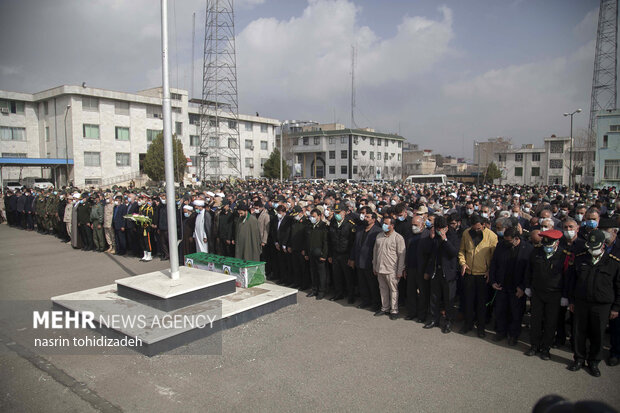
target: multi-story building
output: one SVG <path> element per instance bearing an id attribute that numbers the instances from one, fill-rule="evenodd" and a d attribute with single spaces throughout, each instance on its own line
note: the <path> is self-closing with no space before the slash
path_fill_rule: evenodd
<path id="1" fill-rule="evenodd" d="M 436 167 L 436 160 L 433 156 L 431 149 L 418 150 L 418 145 L 406 143 L 403 149 L 403 173 L 405 176 L 412 175 L 426 175 L 435 173 Z"/>
<path id="2" fill-rule="evenodd" d="M 404 138 L 400 135 L 380 133 L 368 128 L 360 129 L 349 129 L 339 124 L 327 124 L 323 125 L 307 125 L 302 127 L 302 131 L 294 132 L 284 136 L 291 141 L 291 152 L 294 156 L 295 170 L 300 172 L 295 176 L 302 178 L 350 179 L 400 179 L 402 175 L 402 149 Z"/>
<path id="3" fill-rule="evenodd" d="M 536 147 L 532 144 L 527 144 L 518 149 L 514 148 L 494 153 L 494 160 L 502 172 L 502 177 L 499 181 L 503 184 L 542 185 L 568 185 L 571 165 L 571 137 L 557 137 L 553 135 L 544 139 L 544 147 Z M 584 149 L 574 147 L 572 151 L 573 159 L 572 165 L 574 182 L 578 183 L 582 182 L 583 176 Z"/>
<path id="4" fill-rule="evenodd" d="M 486 142 L 482 141 L 474 141 L 473 146 L 474 163 L 481 171 L 485 170 L 494 159 L 495 153 L 502 153 L 512 149 L 512 142 L 501 137 L 489 138 Z"/>
<path id="5" fill-rule="evenodd" d="M 141 175 L 144 160 L 150 142 L 163 130 L 162 99 L 162 88 L 158 87 L 135 93 L 120 92 L 81 86 L 65 85 L 33 94 L 0 91 L 0 158 L 1 176 L 3 180 L 16 180 L 29 176 L 50 178 L 57 184 L 72 182 L 76 185 L 109 185 L 128 181 Z M 220 128 L 238 128 L 241 151 L 236 160 L 238 167 L 221 169 L 223 176 L 232 175 L 239 176 L 239 157 L 242 176 L 262 176 L 262 166 L 273 149 L 275 140 L 275 128 L 281 123 L 275 119 L 240 114 L 237 121 L 220 116 Z M 232 164 L 233 159 L 218 160 L 208 158 L 208 152 L 200 156 L 200 106 L 198 102 L 188 102 L 187 90 L 171 89 L 172 131 L 182 142 L 185 155 L 191 159 L 191 166 L 186 171 L 190 177 L 196 175 L 196 166 L 206 157 L 208 162 Z M 237 142 L 218 143 L 234 148 Z"/>
<path id="6" fill-rule="evenodd" d="M 620 186 L 620 110 L 606 110 L 598 113 L 596 119 L 597 129 L 594 182 L 597 187 L 610 186 Z"/>

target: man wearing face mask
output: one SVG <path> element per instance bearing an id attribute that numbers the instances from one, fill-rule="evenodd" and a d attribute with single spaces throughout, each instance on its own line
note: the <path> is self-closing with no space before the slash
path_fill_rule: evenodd
<path id="1" fill-rule="evenodd" d="M 212 236 L 211 229 L 211 216 L 205 210 L 206 207 L 204 199 L 196 199 L 194 202 L 194 207 L 197 213 L 193 235 L 196 247 L 196 252 L 209 252 L 209 248 L 212 243 L 210 240 Z"/>
<path id="2" fill-rule="evenodd" d="M 563 297 L 566 297 L 566 280 L 564 267 L 565 255 L 558 247 L 560 238 L 563 236 L 562 232 L 555 230 L 549 230 L 538 233 L 542 239 L 542 246 L 535 248 L 530 258 L 529 267 L 525 283 L 525 294 L 531 298 L 531 324 L 530 328 L 531 348 L 524 354 L 531 357 L 539 353 L 542 360 L 550 360 L 550 349 L 555 334 L 559 312 Z"/>
<path id="3" fill-rule="evenodd" d="M 275 250 L 274 259 L 274 282 L 286 283 L 291 281 L 291 273 L 289 269 L 289 262 L 286 250 L 288 246 L 290 238 L 290 233 L 292 221 L 290 215 L 286 213 L 286 205 L 278 204 L 276 211 L 276 218 L 272 224 L 272 238 L 274 241 Z"/>
<path id="4" fill-rule="evenodd" d="M 570 284 L 569 295 L 571 303 L 569 309 L 574 312 L 574 362 L 567 368 L 571 371 L 576 371 L 581 369 L 587 361 L 588 372 L 595 377 L 601 376 L 598 366 L 602 357 L 604 331 L 608 320 L 617 320 L 620 309 L 620 258 L 605 252 L 605 236 L 602 230 L 595 229 L 590 232 L 586 241 L 588 253 L 575 262 L 575 274 Z M 589 348 L 586 353 L 586 344 L 589 340 Z"/>
<path id="5" fill-rule="evenodd" d="M 348 258 L 355 239 L 356 227 L 355 222 L 351 220 L 346 220 L 346 212 L 342 204 L 337 204 L 334 208 L 334 216 L 329 227 L 329 256 L 328 261 L 332 266 L 333 279 L 335 292 L 330 301 L 340 300 L 344 298 L 346 292 L 349 304 L 354 303 L 354 283 L 352 270 L 348 265 Z"/>
<path id="6" fill-rule="evenodd" d="M 490 272 L 490 282 L 495 292 L 495 304 L 496 334 L 493 341 L 501 341 L 508 336 L 508 345 L 516 346 L 521 330 L 521 324 L 525 308 L 525 277 L 528 264 L 533 248 L 531 244 L 521 239 L 516 227 L 508 227 L 503 234 L 503 242 L 499 243 L 493 255 Z"/>
<path id="7" fill-rule="evenodd" d="M 305 257 L 306 261 L 309 261 L 312 286 L 311 292 L 307 294 L 307 297 L 315 297 L 318 301 L 325 297 L 327 286 L 326 263 L 328 252 L 328 228 L 324 221 L 321 220 L 321 215 L 320 209 L 316 208 L 311 211 L 310 224 L 306 231 L 306 243 L 302 253 Z"/>
<path id="8" fill-rule="evenodd" d="M 588 235 L 592 230 L 597 229 L 600 220 L 600 216 L 599 211 L 595 208 L 592 207 L 587 210 L 584 219 L 579 230 L 579 236 L 585 240 L 588 240 Z"/>
<path id="9" fill-rule="evenodd" d="M 127 214 L 127 206 L 122 201 L 122 196 L 119 195 L 115 197 L 113 205 L 112 224 L 112 228 L 114 231 L 115 251 L 116 255 L 126 255 L 126 230 L 125 226 L 126 221 L 123 217 Z"/>
<path id="10" fill-rule="evenodd" d="M 138 240 L 138 227 L 136 222 L 130 219 L 126 219 L 125 227 L 126 229 L 126 236 L 127 250 L 131 252 L 135 257 L 140 257 L 142 253 L 140 250 L 140 244 Z M 127 205 L 126 214 L 129 215 L 138 214 L 140 206 L 134 193 L 129 193 L 127 196 Z"/>
<path id="11" fill-rule="evenodd" d="M 378 235 L 373 250 L 373 273 L 377 278 L 380 289 L 381 301 L 381 308 L 375 312 L 375 316 L 379 316 L 385 314 L 389 314 L 391 320 L 396 320 L 398 317 L 398 283 L 400 279 L 404 274 L 405 268 L 405 257 L 406 249 L 403 237 L 394 230 L 393 218 L 389 216 L 385 216 L 382 225 L 383 235 Z"/>
<path id="12" fill-rule="evenodd" d="M 366 224 L 362 229 L 357 229 L 354 243 L 349 256 L 349 266 L 355 269 L 358 280 L 361 302 L 357 308 L 366 308 L 371 307 L 372 311 L 376 311 L 380 309 L 380 298 L 378 281 L 373 272 L 372 261 L 374 245 L 378 234 L 382 232 L 381 228 L 376 223 L 376 214 L 367 207 L 362 208 Z"/>
<path id="13" fill-rule="evenodd" d="M 604 233 L 605 239 L 605 252 L 614 257 L 620 257 L 620 241 L 618 241 L 618 235 L 620 224 L 620 216 L 613 213 L 612 218 L 601 219 L 600 228 Z M 609 366 L 617 366 L 620 362 L 620 317 L 618 317 L 609 321 L 610 342 L 611 346 L 610 350 L 610 354 L 607 362 Z"/>

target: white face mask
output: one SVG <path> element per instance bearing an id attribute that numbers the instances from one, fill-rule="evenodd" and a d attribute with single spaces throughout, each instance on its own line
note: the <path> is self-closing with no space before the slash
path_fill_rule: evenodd
<path id="1" fill-rule="evenodd" d="M 365 214 L 361 213 L 363 214 L 360 214 L 360 220 L 363 220 L 361 221 L 365 220 Z"/>
<path id="2" fill-rule="evenodd" d="M 597 250 L 592 249 L 588 249 L 588 252 L 594 257 L 599 257 L 602 253 L 603 255 L 603 250 L 601 249 L 595 249 Z"/>
<path id="3" fill-rule="evenodd" d="M 324 213 L 326 218 L 330 218 L 329 217 L 331 213 L 329 210 L 325 210 L 325 211 Z"/>
<path id="4" fill-rule="evenodd" d="M 282 219 L 282 217 L 283 217 L 281 213 L 278 213 L 277 215 L 278 219 Z"/>
<path id="5" fill-rule="evenodd" d="M 516 218 L 520 218 L 518 217 L 520 216 L 518 212 L 513 212 L 512 216 Z"/>
<path id="6" fill-rule="evenodd" d="M 575 237 L 576 231 L 572 230 L 566 230 L 564 231 L 564 235 L 567 239 L 571 240 Z"/>
<path id="7" fill-rule="evenodd" d="M 161 199 L 161 203 L 165 205 L 166 204 L 166 200 L 165 199 Z"/>
<path id="8" fill-rule="evenodd" d="M 422 229 L 420 227 L 416 226 L 412 226 L 412 231 L 414 234 L 418 234 L 422 232 Z"/>
<path id="9" fill-rule="evenodd" d="M 531 212 L 530 211 L 530 208 L 528 207 L 524 207 L 523 210 L 527 213 Z"/>
<path id="10" fill-rule="evenodd" d="M 316 224 L 317 223 L 317 219 L 316 217 L 312 217 L 311 215 L 310 220 L 312 224 Z"/>

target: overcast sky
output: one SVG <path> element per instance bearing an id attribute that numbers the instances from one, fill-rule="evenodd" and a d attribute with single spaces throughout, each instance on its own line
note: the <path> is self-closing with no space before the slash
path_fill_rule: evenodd
<path id="1" fill-rule="evenodd" d="M 278 118 L 338 122 L 350 127 L 351 65 L 351 45 L 357 46 L 355 123 L 359 127 L 371 127 L 383 132 L 400 132 L 407 140 L 446 155 L 471 157 L 473 141 L 498 136 L 513 138 L 513 142 L 542 144 L 542 138 L 554 134 L 569 136 L 569 121 L 561 114 L 581 107 L 585 112 L 575 117 L 575 133 L 587 129 L 599 0 L 348 0 L 239 0 L 234 2 L 240 112 Z M 151 0 L 0 0 L 0 90 L 37 92 L 63 84 L 87 84 L 93 87 L 132 92 L 161 85 L 160 1 Z M 196 12 L 195 97 L 200 97 L 201 87 L 205 0 L 169 0 L 170 86 L 190 89 L 192 61 L 192 14 Z"/>

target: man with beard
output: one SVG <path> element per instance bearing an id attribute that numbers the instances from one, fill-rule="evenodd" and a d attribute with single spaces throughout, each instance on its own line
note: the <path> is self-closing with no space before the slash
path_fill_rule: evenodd
<path id="1" fill-rule="evenodd" d="M 248 212 L 248 205 L 244 202 L 240 202 L 237 206 L 237 211 L 239 218 L 236 228 L 236 234 L 233 242 L 235 246 L 235 257 L 238 258 L 249 261 L 259 261 L 261 252 L 261 242 L 259 230 L 258 221 L 253 215 Z"/>

